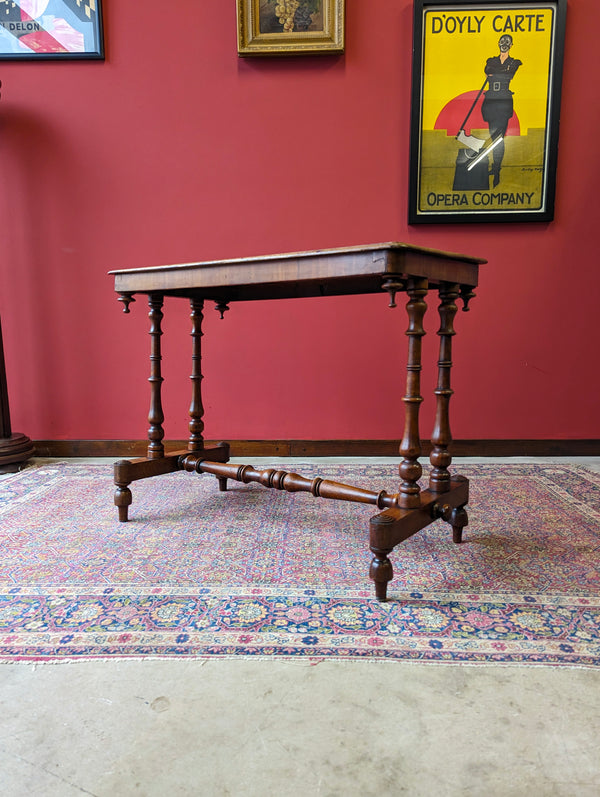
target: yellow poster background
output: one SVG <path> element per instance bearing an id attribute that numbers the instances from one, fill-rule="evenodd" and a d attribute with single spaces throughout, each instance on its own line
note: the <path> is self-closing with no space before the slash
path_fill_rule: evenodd
<path id="1" fill-rule="evenodd" d="M 539 211 L 544 205 L 544 167 L 550 95 L 551 56 L 555 15 L 552 6 L 478 6 L 429 6 L 423 13 L 421 122 L 418 205 L 418 213 L 507 212 Z M 466 92 L 480 91 L 486 76 L 484 69 L 487 59 L 499 54 L 498 42 L 503 33 L 511 34 L 513 42 L 509 55 L 523 62 L 510 83 L 515 113 L 520 123 L 520 136 L 505 136 L 505 152 L 500 185 L 477 191 L 453 191 L 457 155 L 462 145 L 455 139 L 464 117 L 456 118 L 456 129 L 434 130 L 440 112 L 450 101 Z M 468 132 L 490 143 L 488 128 L 473 128 L 474 113 L 466 126 Z"/>

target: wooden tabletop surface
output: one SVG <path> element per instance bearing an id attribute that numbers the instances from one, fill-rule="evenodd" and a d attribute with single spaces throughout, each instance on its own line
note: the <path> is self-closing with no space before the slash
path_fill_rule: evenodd
<path id="1" fill-rule="evenodd" d="M 477 286 L 479 266 L 487 261 L 479 258 L 396 242 L 369 245 L 268 255 L 264 256 L 115 270 L 109 273 L 115 277 L 115 290 L 120 293 L 152 293 L 227 301 L 368 293 L 379 293 L 382 289 L 382 281 L 391 275 L 402 277 L 426 277 L 433 285 L 443 281 L 471 287 Z"/>

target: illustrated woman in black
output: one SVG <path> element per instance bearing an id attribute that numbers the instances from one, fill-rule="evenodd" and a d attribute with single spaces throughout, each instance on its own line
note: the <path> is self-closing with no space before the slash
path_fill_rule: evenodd
<path id="1" fill-rule="evenodd" d="M 493 162 L 491 170 L 494 188 L 498 185 L 501 166 L 505 150 L 504 139 L 510 119 L 513 115 L 513 93 L 509 88 L 510 82 L 518 69 L 522 65 L 521 61 L 510 57 L 509 52 L 513 44 L 512 36 L 504 33 L 500 38 L 499 43 L 500 55 L 486 59 L 485 72 L 488 79 L 488 88 L 485 94 L 482 106 L 482 115 L 489 127 L 492 143 L 501 138 L 500 142 L 493 148 Z"/>

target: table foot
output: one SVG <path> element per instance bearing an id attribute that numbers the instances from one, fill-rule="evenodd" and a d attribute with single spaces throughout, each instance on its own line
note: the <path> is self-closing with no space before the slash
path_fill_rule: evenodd
<path id="1" fill-rule="evenodd" d="M 468 523 L 468 515 L 463 505 L 453 510 L 449 521 L 452 527 L 453 535 L 453 542 L 459 544 L 462 542 L 462 537 L 463 529 Z"/>
<path id="2" fill-rule="evenodd" d="M 198 454 L 219 462 L 228 462 L 231 447 L 226 443 L 220 443 L 215 446 L 210 446 L 200 451 L 181 450 L 169 453 L 159 458 L 139 458 L 131 460 L 119 460 L 114 465 L 114 482 L 116 487 L 114 501 L 118 509 L 119 522 L 128 522 L 128 509 L 132 502 L 132 495 L 129 485 L 134 481 L 183 470 L 180 460 L 191 453 Z"/>
<path id="3" fill-rule="evenodd" d="M 369 549 L 373 552 L 374 556 L 370 566 L 369 575 L 370 579 L 374 582 L 376 599 L 381 602 L 387 602 L 387 586 L 394 576 L 392 564 L 388 556 L 392 549 L 378 550 L 374 545 Z"/>
<path id="4" fill-rule="evenodd" d="M 370 519 L 370 549 L 374 555 L 369 574 L 371 579 L 375 582 L 375 593 L 378 601 L 387 601 L 387 586 L 393 577 L 393 568 L 388 556 L 396 546 L 441 517 L 452 525 L 454 542 L 461 542 L 462 529 L 468 522 L 467 514 L 464 508 L 468 501 L 468 479 L 456 475 L 451 481 L 449 490 L 443 496 L 429 489 L 421 491 L 419 508 L 408 509 L 395 506 L 387 509 Z"/>
<path id="5" fill-rule="evenodd" d="M 115 505 L 118 509 L 118 518 L 120 522 L 128 522 L 128 509 L 132 502 L 132 493 L 128 486 L 121 483 L 117 483 L 114 498 Z"/>

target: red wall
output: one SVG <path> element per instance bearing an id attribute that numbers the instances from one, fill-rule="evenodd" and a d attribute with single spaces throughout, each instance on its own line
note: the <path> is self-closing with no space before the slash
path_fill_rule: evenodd
<path id="1" fill-rule="evenodd" d="M 147 310 L 139 300 L 125 316 L 115 299 L 108 269 L 400 240 L 488 258 L 471 312 L 457 316 L 452 434 L 457 438 L 600 438 L 598 343 L 598 221 L 600 98 L 594 35 L 600 24 L 600 4 L 593 0 L 569 3 L 555 222 L 548 224 L 407 226 L 412 4 L 406 0 L 347 0 L 346 56 L 242 61 L 236 54 L 235 3 L 177 0 L 168 7 L 158 0 L 139 3 L 104 0 L 106 62 L 0 62 L 3 86 L 0 107 L 0 300 L 14 429 L 37 439 L 144 438 L 147 425 Z M 204 342 L 206 432 L 207 438 L 395 438 L 401 436 L 406 322 L 402 308 L 392 312 L 384 295 L 235 305 L 222 323 L 209 305 Z M 164 329 L 166 438 L 186 437 L 190 369 L 187 306 L 167 301 Z M 423 437 L 429 436 L 433 402 L 428 396 L 423 406 Z M 433 359 L 437 335 L 426 337 L 425 353 Z M 433 367 L 423 377 L 424 395 L 433 387 Z M 438 329 L 430 309 L 429 331 Z"/>

